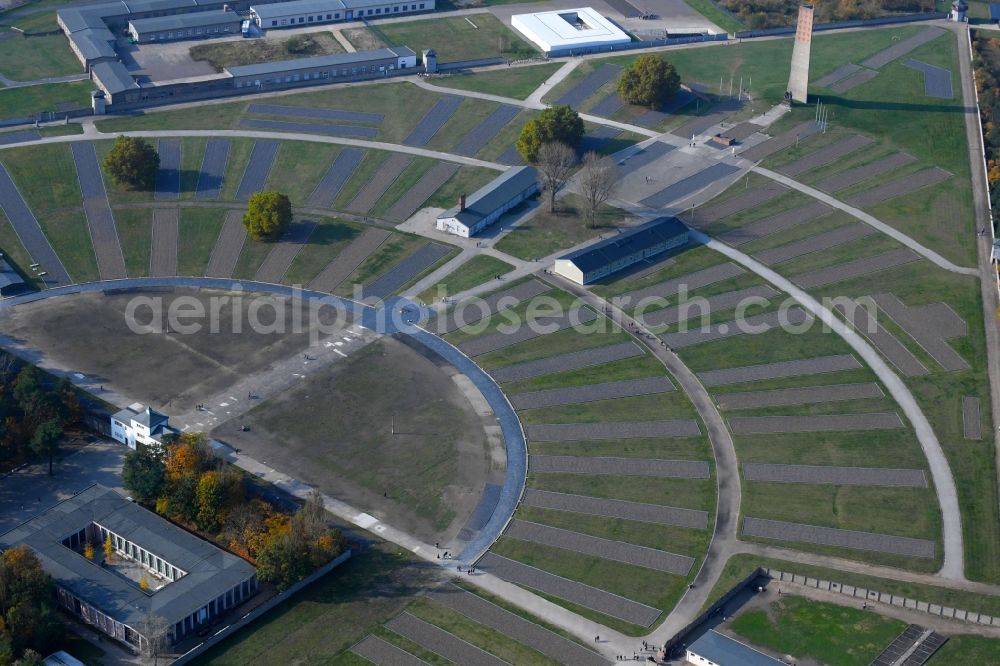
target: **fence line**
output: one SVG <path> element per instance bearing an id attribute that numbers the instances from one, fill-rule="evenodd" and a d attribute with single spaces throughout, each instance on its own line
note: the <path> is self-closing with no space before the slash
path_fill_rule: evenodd
<path id="1" fill-rule="evenodd" d="M 938 12 L 928 12 L 924 13 L 904 15 L 842 21 L 813 25 L 813 33 L 831 30 L 858 27 L 885 25 L 942 19 L 948 17 L 948 13 Z M 783 27 L 755 30 L 740 31 L 733 35 L 737 38 L 744 38 L 761 37 L 788 34 L 795 34 L 796 26 L 785 26 Z"/>

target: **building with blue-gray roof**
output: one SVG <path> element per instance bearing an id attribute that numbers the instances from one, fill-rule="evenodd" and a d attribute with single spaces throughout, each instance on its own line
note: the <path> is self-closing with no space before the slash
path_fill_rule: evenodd
<path id="1" fill-rule="evenodd" d="M 741 642 L 713 630 L 709 630 L 691 645 L 687 647 L 686 656 L 686 662 L 700 666 L 781 666 L 785 663 L 769 656 Z"/>

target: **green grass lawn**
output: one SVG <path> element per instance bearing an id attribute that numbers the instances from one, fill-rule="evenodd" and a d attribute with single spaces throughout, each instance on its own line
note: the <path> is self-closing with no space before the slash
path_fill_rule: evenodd
<path id="1" fill-rule="evenodd" d="M 76 82 L 47 84 L 25 87 L 0 89 L 0 113 L 4 119 L 30 116 L 47 111 L 55 111 L 59 104 L 71 104 L 83 108 L 90 108 L 91 94 L 95 87 L 89 80 Z"/>
<path id="2" fill-rule="evenodd" d="M 516 226 L 495 245 L 496 249 L 521 259 L 530 260 L 539 259 L 555 252 L 569 248 L 625 225 L 631 221 L 631 217 L 622 210 L 605 205 L 598 214 L 595 226 L 590 226 L 584 218 L 584 200 L 576 194 L 569 194 L 556 201 L 556 213 L 548 213 L 548 200 L 540 201 L 538 211 L 533 215 Z"/>
<path id="3" fill-rule="evenodd" d="M 387 151 L 373 150 L 367 150 L 361 161 L 341 188 L 331 207 L 335 210 L 344 211 L 355 197 L 374 176 L 391 154 Z"/>
<path id="4" fill-rule="evenodd" d="M 180 198 L 185 199 L 190 199 L 194 197 L 207 142 L 207 138 L 193 137 L 186 137 L 181 139 L 182 144 L 181 151 Z"/>
<path id="5" fill-rule="evenodd" d="M 503 384 L 504 391 L 511 394 L 530 391 L 587 385 L 594 383 L 594 372 L 599 373 L 600 382 L 608 382 L 657 376 L 663 374 L 663 365 L 649 354 L 586 368 L 542 376 L 530 379 Z"/>
<path id="6" fill-rule="evenodd" d="M 8 262 L 29 284 L 42 289 L 45 285 L 31 277 L 30 265 L 32 261 L 2 209 L 0 209 L 0 251 Z"/>
<path id="7" fill-rule="evenodd" d="M 647 395 L 627 397 L 561 406 L 522 410 L 519 415 L 523 424 L 568 423 L 590 423 L 622 421 L 652 421 L 664 419 L 695 418 L 695 412 L 685 396 L 678 391 Z"/>
<path id="8" fill-rule="evenodd" d="M 729 33 L 735 33 L 746 28 L 741 21 L 734 15 L 718 6 L 713 0 L 685 0 L 685 3 L 697 12 L 716 25 Z"/>
<path id="9" fill-rule="evenodd" d="M 386 23 L 368 28 L 387 44 L 398 46 L 405 45 L 420 53 L 427 48 L 435 49 L 439 62 L 444 63 L 498 57 L 504 55 L 531 54 L 536 53 L 533 47 L 516 35 L 494 16 L 487 13 L 479 13 L 460 17 L 449 17 L 398 23 Z M 441 39 L 441 35 L 448 35 L 446 40 Z"/>
<path id="10" fill-rule="evenodd" d="M 435 164 L 435 160 L 423 157 L 415 157 L 378 199 L 369 211 L 369 216 L 380 219 L 388 219 L 386 214 L 402 196 L 408 193 L 431 167 Z"/>
<path id="11" fill-rule="evenodd" d="M 121 117 L 115 117 L 98 120 L 95 124 L 100 131 L 108 133 L 122 131 L 163 130 L 236 129 L 240 118 L 247 106 L 247 102 L 229 102 L 221 104 L 200 105 L 196 108 L 175 110 L 163 109 L 147 110 L 138 115 Z"/>
<path id="12" fill-rule="evenodd" d="M 423 238 L 400 234 L 396 234 L 388 239 L 357 268 L 335 291 L 336 295 L 352 296 L 356 285 L 360 287 L 382 274 L 426 242 Z"/>
<path id="13" fill-rule="evenodd" d="M 28 34 L 35 33 L 59 30 L 59 26 L 57 21 L 55 12 L 25 13 L 17 16 L 17 10 L 6 12 L 3 18 L 0 18 L 0 28 L 14 27 Z"/>
<path id="14" fill-rule="evenodd" d="M 183 208 L 180 213 L 178 245 L 178 276 L 203 276 L 216 241 L 223 225 L 227 209 L 203 208 Z"/>
<path id="15" fill-rule="evenodd" d="M 236 139 L 230 141 L 230 145 L 227 162 L 223 175 L 223 181 L 220 189 L 219 199 L 226 201 L 234 200 L 246 169 L 255 143 L 254 139 Z M 282 153 L 280 146 L 275 159 Z"/>
<path id="16" fill-rule="evenodd" d="M 564 493 L 623 500 L 708 511 L 713 509 L 715 502 L 715 479 L 658 479 L 655 484 L 639 484 L 632 476 L 598 475 L 582 475 L 558 473 L 529 473 L 527 483 L 528 487 Z"/>
<path id="17" fill-rule="evenodd" d="M 115 222 L 125 261 L 127 273 L 130 278 L 149 276 L 152 233 L 152 211 L 148 209 L 119 209 L 114 211 Z"/>
<path id="18" fill-rule="evenodd" d="M 293 206 L 303 206 L 341 149 L 341 147 L 327 144 L 293 141 L 288 141 L 283 143 L 276 157 L 264 189 L 279 191 L 289 196 Z"/>
<path id="19" fill-rule="evenodd" d="M 930 666 L 948 666 L 952 664 L 985 664 L 996 660 L 996 654 L 1000 654 L 1000 640 L 976 635 L 959 635 L 950 637 L 948 642 L 927 662 Z"/>
<path id="20" fill-rule="evenodd" d="M 316 220 L 319 224 L 310 237 L 309 241 L 297 254 L 284 277 L 284 283 L 291 285 L 306 285 L 322 271 L 337 255 L 344 247 L 360 233 L 360 227 L 352 223 L 330 218 L 321 218 Z"/>
<path id="21" fill-rule="evenodd" d="M 471 194 L 498 176 L 498 172 L 492 169 L 477 167 L 461 166 L 458 171 L 425 202 L 423 206 L 447 209 L 457 205 L 460 194 Z"/>
<path id="22" fill-rule="evenodd" d="M 0 41 L 0 73 L 7 77 L 16 81 L 26 81 L 82 73 L 83 67 L 70 48 L 65 35 L 52 35 L 28 37 L 18 35 Z M 88 86 L 93 87 L 88 81 Z"/>
<path id="23" fill-rule="evenodd" d="M 442 298 L 454 295 L 493 279 L 497 275 L 502 275 L 515 268 L 506 262 L 487 255 L 477 255 L 440 281 L 420 294 L 417 298 L 423 302 L 429 304 L 436 302 Z"/>
<path id="24" fill-rule="evenodd" d="M 466 134 L 477 126 L 494 111 L 500 106 L 497 102 L 467 97 L 462 99 L 457 110 L 434 135 L 426 145 L 428 149 L 446 152 L 454 152 L 454 148 L 459 144 Z"/>
<path id="25" fill-rule="evenodd" d="M 561 63 L 542 63 L 500 70 L 454 74 L 434 79 L 434 85 L 464 90 L 488 93 L 524 100 L 561 67 Z"/>
<path id="26" fill-rule="evenodd" d="M 243 247 L 234 272 L 233 277 L 237 279 L 241 279 L 252 280 L 261 264 L 270 252 L 277 244 L 273 242 L 263 241 L 256 241 L 247 237 Z"/>

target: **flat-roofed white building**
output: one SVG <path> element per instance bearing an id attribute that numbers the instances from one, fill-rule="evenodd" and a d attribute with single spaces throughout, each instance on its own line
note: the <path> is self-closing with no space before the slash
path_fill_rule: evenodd
<path id="1" fill-rule="evenodd" d="M 565 52 L 631 43 L 631 37 L 591 7 L 514 15 L 511 20 L 512 26 L 546 53 Z"/>

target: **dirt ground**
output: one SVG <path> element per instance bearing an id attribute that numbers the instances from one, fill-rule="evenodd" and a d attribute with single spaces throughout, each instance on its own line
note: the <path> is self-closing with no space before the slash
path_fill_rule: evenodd
<path id="1" fill-rule="evenodd" d="M 377 35 L 367 28 L 349 28 L 341 30 L 342 35 L 359 51 L 372 50 L 382 48 L 386 45 Z"/>
<path id="2" fill-rule="evenodd" d="M 502 483 L 505 458 L 494 456 L 498 442 L 487 434 L 496 419 L 473 406 L 456 381 L 454 368 L 423 348 L 412 348 L 396 338 L 382 338 L 238 418 L 215 429 L 211 436 L 237 447 L 258 460 L 283 471 L 430 543 L 449 544 L 469 519 L 478 502 L 485 483 Z"/>

